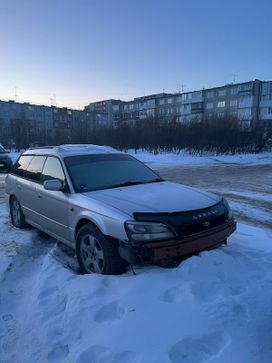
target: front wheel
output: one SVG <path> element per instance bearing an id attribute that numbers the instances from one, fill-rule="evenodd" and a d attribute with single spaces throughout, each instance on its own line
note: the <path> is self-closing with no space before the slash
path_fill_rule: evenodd
<path id="1" fill-rule="evenodd" d="M 25 221 L 25 218 L 20 204 L 16 197 L 12 197 L 10 204 L 10 213 L 12 224 L 17 228 L 25 228 L 27 225 Z"/>
<path id="2" fill-rule="evenodd" d="M 118 243 L 110 238 L 102 234 L 96 227 L 91 224 L 86 224 L 78 232 L 76 240 L 76 253 L 79 265 L 82 273 L 96 273 L 108 275 L 113 275 L 123 273 L 127 264 L 126 261 L 121 258 L 118 252 Z"/>

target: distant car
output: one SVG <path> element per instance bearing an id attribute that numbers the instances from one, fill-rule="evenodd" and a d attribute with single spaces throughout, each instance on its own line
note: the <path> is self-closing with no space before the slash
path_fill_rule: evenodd
<path id="1" fill-rule="evenodd" d="M 63 146 L 30 149 L 22 154 L 6 179 L 6 189 L 12 224 L 21 229 L 28 223 L 74 248 L 83 273 L 119 274 L 123 272 L 127 264 L 136 264 L 142 261 L 161 264 L 179 259 L 183 256 L 214 247 L 219 244 L 224 243 L 237 226 L 226 200 L 210 193 L 179 184 L 165 181 L 147 166 L 131 156 L 108 147 L 92 145 L 61 145 Z"/>
<path id="2" fill-rule="evenodd" d="M 12 161 L 8 153 L 3 147 L 4 146 L 0 145 L 0 172 L 9 172 L 12 165 Z"/>

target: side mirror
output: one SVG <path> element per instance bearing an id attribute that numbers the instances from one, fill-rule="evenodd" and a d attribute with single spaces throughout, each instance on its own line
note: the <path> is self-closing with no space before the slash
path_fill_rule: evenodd
<path id="1" fill-rule="evenodd" d="M 52 191 L 59 191 L 63 190 L 63 184 L 60 180 L 56 179 L 50 179 L 52 180 L 48 180 L 44 181 L 43 185 L 44 189 Z"/>

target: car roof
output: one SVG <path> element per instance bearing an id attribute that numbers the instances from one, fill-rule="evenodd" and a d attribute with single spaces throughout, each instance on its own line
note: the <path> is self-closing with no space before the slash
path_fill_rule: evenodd
<path id="1" fill-rule="evenodd" d="M 96 154 L 101 154 L 120 153 L 119 151 L 111 147 L 107 146 L 103 146 L 91 144 L 65 144 L 57 146 L 51 146 L 32 148 L 27 149 L 22 155 L 53 155 L 62 157 L 71 156 L 81 155 Z"/>

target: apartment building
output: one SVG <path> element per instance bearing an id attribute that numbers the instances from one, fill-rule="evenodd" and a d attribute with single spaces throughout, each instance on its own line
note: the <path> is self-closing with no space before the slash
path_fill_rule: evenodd
<path id="1" fill-rule="evenodd" d="M 0 101 L 0 135 L 2 139 L 6 138 L 10 138 L 20 134 L 20 138 L 26 137 L 33 142 L 39 137 L 43 136 L 48 139 L 52 136 L 61 134 L 67 136 L 69 136 L 78 123 L 85 119 L 85 113 L 79 110 L 75 110 L 63 107 L 63 108 L 51 106 L 38 105 L 27 103 L 19 103 L 11 100 L 9 101 Z M 22 129 L 24 133 L 22 134 Z"/>
<path id="2" fill-rule="evenodd" d="M 110 100 L 92 103 L 85 108 L 92 111 L 92 119 L 97 121 L 93 124 L 100 125 L 115 126 L 125 123 L 129 125 L 133 125 L 137 122 L 152 119 L 167 123 L 174 122 L 187 123 L 193 121 L 202 121 L 211 118 L 222 119 L 226 117 L 232 117 L 238 120 L 239 124 L 244 127 L 249 127 L 256 123 L 263 125 L 272 127 L 272 81 L 264 82 L 257 80 L 252 81 L 228 84 L 223 86 L 189 92 L 175 93 L 164 93 L 156 94 L 135 98 L 131 101 Z"/>
<path id="3" fill-rule="evenodd" d="M 272 81 L 262 81 L 257 80 L 232 84 L 189 92 L 175 93 L 161 93 L 135 98 L 130 101 L 126 101 L 111 99 L 91 103 L 82 110 L 75 110 L 64 107 L 37 105 L 12 101 L 0 101 L 0 139 L 9 138 L 17 134 L 20 139 L 25 137 L 34 142 L 40 137 L 44 137 L 49 141 L 51 136 L 63 136 L 68 141 L 76 129 L 80 126 L 84 133 L 88 134 L 96 127 L 117 127 L 124 124 L 133 125 L 139 122 L 148 122 L 153 119 L 160 123 L 188 123 L 194 121 L 204 121 L 210 118 L 223 119 L 227 117 L 233 117 L 242 127 L 249 127 L 256 125 L 272 128 Z M 24 134 L 20 134 L 20 130 L 24 130 Z"/>
<path id="4" fill-rule="evenodd" d="M 102 127 L 112 125 L 119 121 L 119 116 L 123 109 L 120 107 L 123 102 L 119 100 L 110 99 L 91 103 L 87 106 L 85 106 L 84 111 L 86 115 L 87 128 L 91 130 L 94 127 Z"/>
<path id="5" fill-rule="evenodd" d="M 272 125 L 272 81 L 268 81 L 266 82 L 262 82 L 261 87 L 260 93 L 259 112 L 259 119 L 261 123 L 265 123 L 267 126 Z"/>

